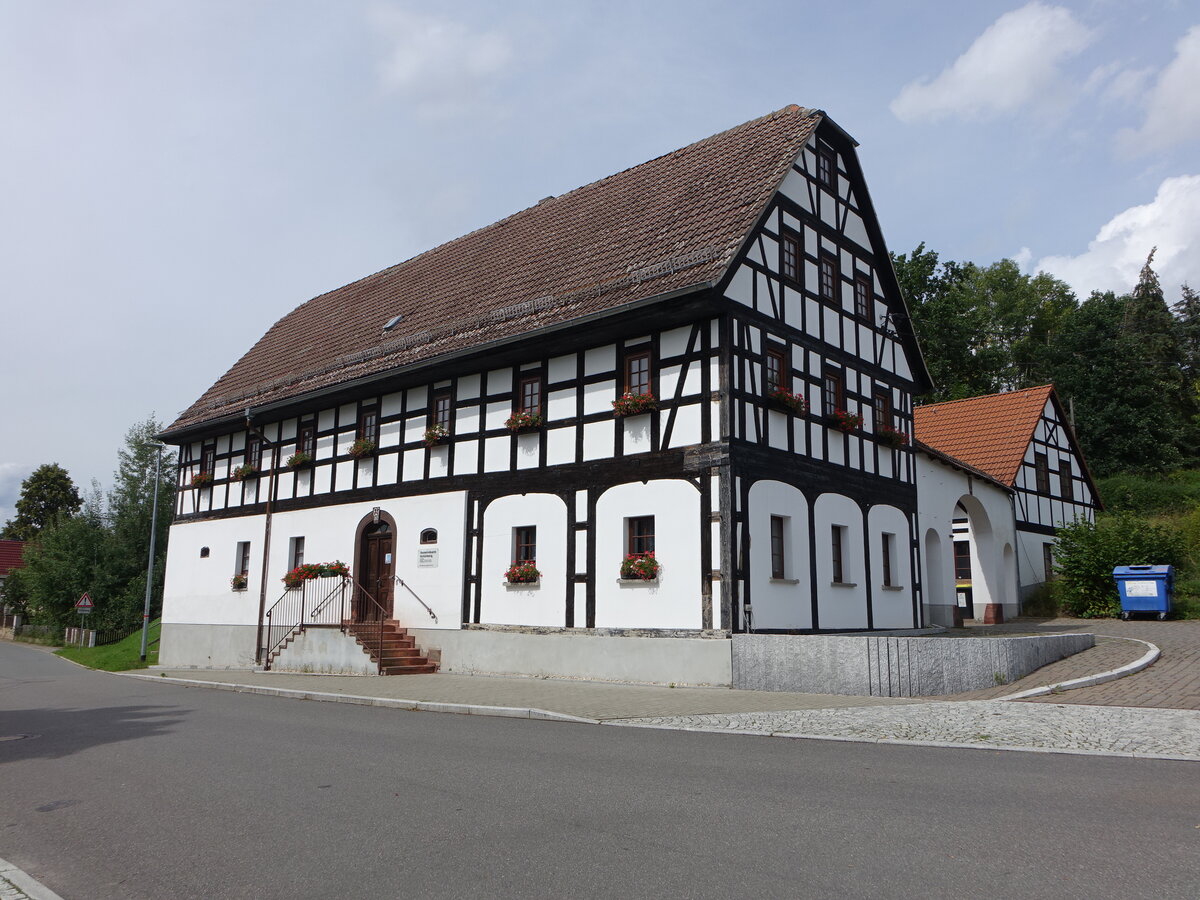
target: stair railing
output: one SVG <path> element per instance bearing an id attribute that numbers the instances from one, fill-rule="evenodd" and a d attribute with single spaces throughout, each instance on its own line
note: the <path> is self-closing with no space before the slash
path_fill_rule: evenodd
<path id="1" fill-rule="evenodd" d="M 364 625 L 374 625 L 376 633 L 374 643 L 378 674 L 383 675 L 383 637 L 385 623 L 388 615 L 386 609 L 359 583 L 348 578 L 347 581 L 353 584 L 352 594 L 351 613 L 353 622 L 362 630 Z"/>
<path id="2" fill-rule="evenodd" d="M 270 670 L 275 655 L 294 637 L 311 625 L 338 625 L 345 631 L 346 606 L 351 580 L 347 577 L 338 577 L 331 585 L 326 578 L 304 580 L 297 588 L 289 588 L 264 616 L 264 646 L 262 656 L 265 670 Z"/>
<path id="3" fill-rule="evenodd" d="M 431 607 L 402 579 L 398 576 L 395 576 L 395 581 L 409 593 L 424 608 L 435 623 L 438 623 L 438 618 Z"/>

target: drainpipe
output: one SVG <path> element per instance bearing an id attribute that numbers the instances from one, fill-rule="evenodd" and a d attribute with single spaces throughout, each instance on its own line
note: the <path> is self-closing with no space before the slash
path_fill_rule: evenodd
<path id="1" fill-rule="evenodd" d="M 263 544 L 262 569 L 260 581 L 260 592 L 256 631 L 255 664 L 262 665 L 262 651 L 263 621 L 266 609 L 266 597 L 271 538 L 273 503 L 277 486 L 276 482 L 278 465 L 278 444 L 272 444 L 252 421 L 250 408 L 246 408 L 245 423 L 248 432 L 255 434 L 260 440 L 265 448 L 270 448 L 271 464 L 266 502 Z"/>

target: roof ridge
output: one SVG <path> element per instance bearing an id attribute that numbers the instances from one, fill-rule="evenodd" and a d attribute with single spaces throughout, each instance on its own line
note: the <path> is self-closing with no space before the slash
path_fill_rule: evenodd
<path id="1" fill-rule="evenodd" d="M 1008 391 L 1003 391 L 963 398 L 920 404 L 913 409 L 927 409 L 971 402 L 992 398 L 1005 397 L 1037 391 L 1053 390 L 1053 382 L 1042 385 Z"/>
<path id="2" fill-rule="evenodd" d="M 473 236 L 504 225 L 512 220 L 546 204 L 551 204 L 632 171 L 703 145 L 740 130 L 791 113 L 798 113 L 805 119 L 823 115 L 822 111 L 793 104 L 789 105 L 706 136 L 674 149 L 558 194 L 545 198 L 490 223 L 483 225 L 435 245 L 405 259 L 311 297 L 294 307 L 291 313 L 311 302 L 348 287 L 354 286 L 399 269 L 422 258 Z M 289 312 L 276 321 L 287 317 Z"/>

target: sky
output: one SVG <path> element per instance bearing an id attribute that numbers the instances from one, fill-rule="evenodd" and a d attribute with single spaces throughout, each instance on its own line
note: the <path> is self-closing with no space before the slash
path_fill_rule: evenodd
<path id="1" fill-rule="evenodd" d="M 95 479 L 108 489 L 125 431 L 152 414 L 167 425 L 226 371 L 276 320 L 304 301 L 538 202 L 791 103 L 821 109 L 854 136 L 887 244 L 897 254 L 924 243 L 944 258 L 987 264 L 1006 257 L 1067 280 L 1078 293 L 1130 289 L 1151 247 L 1169 302 L 1184 282 L 1200 287 L 1200 0 L 1103 0 L 1025 3 L 948 0 L 565 2 L 422 3 L 399 0 L 0 0 L 0 378 L 6 407 L 0 444 L 0 523 L 9 518 L 23 478 L 41 463 L 58 462 L 83 489 Z"/>

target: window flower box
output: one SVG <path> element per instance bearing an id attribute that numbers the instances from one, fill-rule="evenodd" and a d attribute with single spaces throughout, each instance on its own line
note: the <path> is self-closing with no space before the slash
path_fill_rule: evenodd
<path id="1" fill-rule="evenodd" d="M 428 427 L 424 434 L 424 442 L 427 447 L 431 447 L 446 442 L 450 437 L 450 431 L 446 426 L 439 424 Z"/>
<path id="2" fill-rule="evenodd" d="M 910 443 L 910 438 L 908 434 L 883 424 L 876 432 L 876 440 L 880 443 L 886 446 L 897 449 L 906 446 Z"/>
<path id="3" fill-rule="evenodd" d="M 195 474 L 190 481 L 193 488 L 202 488 L 213 484 L 214 477 L 212 473 L 203 471 Z"/>
<path id="4" fill-rule="evenodd" d="M 312 455 L 306 452 L 301 451 L 293 454 L 287 458 L 286 465 L 293 470 L 298 470 L 311 467 L 314 461 Z"/>
<path id="5" fill-rule="evenodd" d="M 348 449 L 349 455 L 356 459 L 362 459 L 367 458 L 375 454 L 377 447 L 376 442 L 363 438 L 359 438 L 354 441 Z"/>
<path id="6" fill-rule="evenodd" d="M 803 396 L 780 388 L 770 392 L 767 397 L 771 405 L 779 409 L 798 416 L 807 413 L 807 401 Z"/>
<path id="7" fill-rule="evenodd" d="M 621 563 L 620 576 L 622 580 L 645 581 L 657 580 L 661 567 L 653 552 L 627 555 Z"/>
<path id="8" fill-rule="evenodd" d="M 234 468 L 230 474 L 233 481 L 242 482 L 251 477 L 258 474 L 257 470 L 254 466 L 247 464 L 243 464 Z"/>
<path id="9" fill-rule="evenodd" d="M 236 592 L 241 591 L 246 591 L 248 583 L 247 575 L 239 574 L 233 576 L 230 581 L 231 590 Z"/>
<path id="10" fill-rule="evenodd" d="M 510 584 L 535 584 L 539 581 L 541 574 L 532 561 L 514 561 L 505 574 L 506 582 Z"/>
<path id="11" fill-rule="evenodd" d="M 506 420 L 505 425 L 511 432 L 519 434 L 540 429 L 544 423 L 544 419 L 540 414 L 523 411 L 516 411 Z"/>
<path id="12" fill-rule="evenodd" d="M 862 416 L 857 414 L 852 414 L 845 410 L 841 409 L 836 409 L 826 415 L 826 422 L 831 426 L 845 433 L 849 433 L 860 428 L 864 421 Z"/>
<path id="13" fill-rule="evenodd" d="M 612 403 L 615 417 L 627 417 L 651 412 L 658 409 L 658 402 L 652 394 L 639 394 L 627 392 Z"/>

